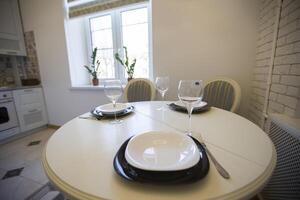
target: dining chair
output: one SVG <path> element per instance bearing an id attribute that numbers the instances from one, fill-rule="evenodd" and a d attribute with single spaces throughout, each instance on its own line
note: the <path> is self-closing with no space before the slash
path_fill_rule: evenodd
<path id="1" fill-rule="evenodd" d="M 146 101 L 151 101 L 155 99 L 156 91 L 154 84 L 148 79 L 142 78 L 135 78 L 131 80 L 127 83 L 127 84 L 124 91 L 125 100 L 129 102 Z"/>
<path id="2" fill-rule="evenodd" d="M 208 81 L 205 85 L 204 90 L 203 100 L 207 102 L 208 102 L 209 105 L 219 108 L 227 110 L 233 112 L 237 112 L 238 109 L 240 104 L 241 96 L 241 89 L 239 84 L 234 80 L 227 78 L 219 78 Z"/>

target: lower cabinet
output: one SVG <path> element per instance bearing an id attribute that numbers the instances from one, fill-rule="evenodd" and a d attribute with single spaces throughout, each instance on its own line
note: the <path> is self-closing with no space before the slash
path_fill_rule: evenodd
<path id="1" fill-rule="evenodd" d="M 20 126 L 20 131 L 23 132 L 27 131 L 46 125 L 48 122 L 44 99 L 42 88 L 29 88 L 31 89 L 14 90 L 13 93 L 15 105 Z"/>

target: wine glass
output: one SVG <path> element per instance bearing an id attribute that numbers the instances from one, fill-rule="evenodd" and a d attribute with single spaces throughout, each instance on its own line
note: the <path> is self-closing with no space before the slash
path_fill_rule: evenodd
<path id="1" fill-rule="evenodd" d="M 155 82 L 157 90 L 158 90 L 162 97 L 162 101 L 164 101 L 164 97 L 166 92 L 168 91 L 169 87 L 169 77 L 167 76 L 163 77 L 157 77 Z M 158 110 L 165 110 L 164 103 L 163 105 L 160 109 L 159 107 Z"/>
<path id="2" fill-rule="evenodd" d="M 107 97 L 109 98 L 113 105 L 114 111 L 114 120 L 110 122 L 114 124 L 122 123 L 122 120 L 118 120 L 116 116 L 116 104 L 117 100 L 121 97 L 123 91 L 122 84 L 120 80 L 105 80 L 104 83 L 104 90 Z"/>
<path id="3" fill-rule="evenodd" d="M 202 80 L 180 80 L 178 88 L 178 96 L 180 100 L 185 106 L 188 112 L 189 122 L 189 124 L 187 132 L 188 135 L 192 135 L 191 124 L 191 117 L 194 106 L 201 102 L 203 95 L 203 91 Z"/>

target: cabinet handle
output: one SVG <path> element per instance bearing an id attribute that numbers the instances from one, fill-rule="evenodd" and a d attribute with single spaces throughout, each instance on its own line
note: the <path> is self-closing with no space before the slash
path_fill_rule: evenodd
<path id="1" fill-rule="evenodd" d="M 10 103 L 14 101 L 11 100 L 7 100 L 3 101 L 0 101 L 0 103 Z"/>
<path id="2" fill-rule="evenodd" d="M 27 111 L 30 112 L 30 113 L 38 111 L 37 109 L 34 109 Z"/>
<path id="3" fill-rule="evenodd" d="M 17 53 L 18 52 L 10 51 L 5 52 L 8 54 L 12 54 L 16 55 Z"/>

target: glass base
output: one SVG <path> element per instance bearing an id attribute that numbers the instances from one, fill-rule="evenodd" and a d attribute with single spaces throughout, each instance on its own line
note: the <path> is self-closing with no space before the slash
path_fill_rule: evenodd
<path id="1" fill-rule="evenodd" d="M 192 136 L 192 132 L 188 131 L 185 131 L 184 133 L 189 136 Z"/>
<path id="2" fill-rule="evenodd" d="M 123 122 L 123 120 L 122 120 L 117 119 L 109 122 L 112 124 L 119 124 Z"/>

